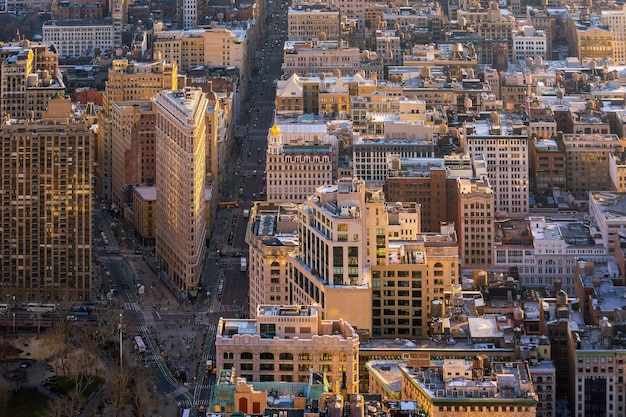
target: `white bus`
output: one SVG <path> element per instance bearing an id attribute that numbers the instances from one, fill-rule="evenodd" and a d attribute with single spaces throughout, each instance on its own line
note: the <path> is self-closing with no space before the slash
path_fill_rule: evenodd
<path id="1" fill-rule="evenodd" d="M 135 336 L 135 338 L 134 339 L 139 353 L 143 353 L 146 352 L 146 347 L 141 337 L 142 336 Z"/>
<path id="2" fill-rule="evenodd" d="M 56 304 L 28 303 L 26 307 L 27 311 L 30 312 L 36 312 L 41 313 L 54 312 L 56 309 Z"/>

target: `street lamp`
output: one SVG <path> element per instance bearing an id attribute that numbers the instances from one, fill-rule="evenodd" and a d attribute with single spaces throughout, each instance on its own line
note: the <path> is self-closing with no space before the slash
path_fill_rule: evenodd
<path id="1" fill-rule="evenodd" d="M 119 346 L 120 364 L 120 374 L 122 370 L 123 358 L 122 334 L 122 313 L 120 313 L 119 316 L 120 319 L 118 327 L 119 333 Z"/>
<path id="2" fill-rule="evenodd" d="M 16 331 L 16 314 L 14 311 L 13 316 L 13 333 L 17 332 Z"/>

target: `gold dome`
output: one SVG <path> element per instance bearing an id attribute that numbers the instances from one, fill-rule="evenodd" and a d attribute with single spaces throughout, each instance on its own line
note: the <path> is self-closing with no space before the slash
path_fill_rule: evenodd
<path id="1" fill-rule="evenodd" d="M 276 125 L 273 125 L 270 131 L 271 134 L 274 135 L 279 135 L 281 132 L 279 127 L 275 124 Z"/>

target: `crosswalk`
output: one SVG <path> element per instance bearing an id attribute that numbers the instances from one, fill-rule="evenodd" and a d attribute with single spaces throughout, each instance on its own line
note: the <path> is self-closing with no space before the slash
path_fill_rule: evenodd
<path id="1" fill-rule="evenodd" d="M 124 305 L 126 310 L 140 311 L 140 307 L 137 302 L 125 302 Z"/>
<path id="2" fill-rule="evenodd" d="M 245 307 L 240 305 L 226 305 L 222 304 L 220 307 L 220 311 L 244 311 Z"/>
<path id="3" fill-rule="evenodd" d="M 148 330 L 146 325 L 134 326 L 130 325 L 124 327 L 124 331 L 128 333 L 146 334 Z"/>
<path id="4" fill-rule="evenodd" d="M 208 406 L 209 404 L 209 399 L 186 399 L 179 401 L 179 403 L 180 407 L 185 408 L 195 407 L 202 406 Z"/>

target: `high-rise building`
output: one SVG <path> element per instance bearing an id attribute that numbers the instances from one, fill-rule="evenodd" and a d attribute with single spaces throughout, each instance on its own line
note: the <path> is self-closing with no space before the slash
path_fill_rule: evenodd
<path id="1" fill-rule="evenodd" d="M 458 211 L 459 217 L 459 244 L 461 251 L 462 266 L 466 268 L 483 268 L 490 267 L 493 262 L 493 249 L 495 232 L 494 217 L 495 210 L 494 193 L 486 179 L 458 179 L 459 197 L 459 207 Z"/>
<path id="2" fill-rule="evenodd" d="M 178 90 L 178 70 L 177 65 L 163 61 L 147 63 L 130 62 L 126 59 L 114 60 L 108 74 L 108 78 L 103 99 L 103 109 L 98 115 L 98 122 L 99 128 L 96 142 L 95 165 L 95 172 L 97 187 L 96 192 L 106 201 L 112 201 L 113 153 L 113 131 L 112 108 L 114 102 L 139 102 L 153 99 L 156 94 L 163 90 Z"/>
<path id="3" fill-rule="evenodd" d="M 207 99 L 201 89 L 186 88 L 178 91 L 163 91 L 154 98 L 156 109 L 156 158 L 158 162 L 156 170 L 157 198 L 156 240 L 156 253 L 161 267 L 172 283 L 187 297 L 196 297 L 203 268 L 206 249 L 205 184 L 206 171 L 205 164 L 205 115 L 207 107 Z"/>
<path id="4" fill-rule="evenodd" d="M 267 201 L 277 201 L 302 202 L 319 187 L 327 184 L 331 184 L 333 179 L 333 146 L 329 142 L 332 138 L 327 134 L 308 139 L 302 137 L 292 141 L 288 140 L 283 141 L 280 127 L 276 124 L 269 130 L 266 168 L 267 172 Z M 312 126 L 300 126 L 304 134 Z M 294 128 L 294 124 L 285 128 Z M 336 145 L 336 137 L 332 137 Z"/>
<path id="5" fill-rule="evenodd" d="M 21 301 L 70 301 L 90 300 L 92 296 L 92 173 L 93 135 L 85 119 L 78 115 L 69 98 L 59 96 L 48 99 L 48 109 L 39 120 L 10 120 L 3 125 L 0 135 L 0 158 L 2 162 L 3 178 L 0 187 L 0 284 L 3 296 L 12 296 Z"/>
<path id="6" fill-rule="evenodd" d="M 156 173 L 155 146 L 155 129 L 156 113 L 154 104 L 149 101 L 127 101 L 114 102 L 111 108 L 112 132 L 111 144 L 112 154 L 112 169 L 111 173 L 112 183 L 112 201 L 121 207 L 125 204 L 132 204 L 131 186 L 144 185 L 154 185 Z"/>
<path id="7" fill-rule="evenodd" d="M 295 204 L 258 201 L 252 207 L 250 213 L 250 222 L 253 226 L 249 228 L 246 236 L 249 252 L 249 314 L 251 318 L 256 314 L 258 306 L 266 304 L 277 305 L 290 304 L 290 282 L 288 274 L 288 259 L 291 254 L 298 249 L 299 242 L 298 237 L 297 206 Z"/>
<path id="8" fill-rule="evenodd" d="M 528 136 L 526 127 L 520 124 L 509 126 L 502 122 L 499 115 L 493 112 L 488 123 L 482 122 L 468 123 L 463 131 L 464 146 L 472 158 L 485 157 L 487 164 L 489 183 L 494 192 L 496 213 L 503 212 L 514 214 L 520 214 L 527 213 L 529 208 L 528 157 Z"/>
<path id="9" fill-rule="evenodd" d="M 9 117 L 15 119 L 39 119 L 48 107 L 48 99 L 57 95 L 66 93 L 62 75 L 58 67 L 58 54 L 56 48 L 51 45 L 41 45 L 31 46 L 29 41 L 25 41 L 20 45 L 8 46 L 0 51 L 0 55 L 4 58 L 0 68 L 1 80 L 0 113 L 1 117 Z"/>

